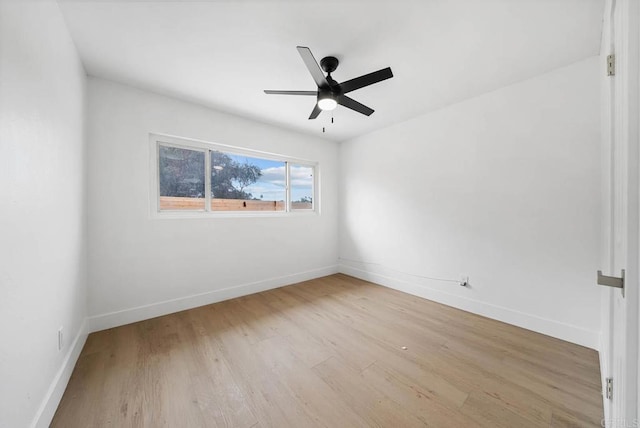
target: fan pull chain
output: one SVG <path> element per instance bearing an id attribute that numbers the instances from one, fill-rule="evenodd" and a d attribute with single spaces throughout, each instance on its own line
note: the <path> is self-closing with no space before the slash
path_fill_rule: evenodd
<path id="1" fill-rule="evenodd" d="M 333 125 L 334 121 L 333 110 L 332 112 L 331 122 Z M 323 134 L 324 133 L 326 132 L 326 128 L 324 126 L 322 129 Z"/>

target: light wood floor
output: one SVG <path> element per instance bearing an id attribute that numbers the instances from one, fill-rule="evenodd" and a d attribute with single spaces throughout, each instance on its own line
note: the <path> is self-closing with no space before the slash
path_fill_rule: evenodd
<path id="1" fill-rule="evenodd" d="M 336 275 L 91 334 L 87 341 L 53 421 L 53 427 L 215 427 L 402 427 L 425 426 L 454 427 L 534 427 L 599 426 L 603 415 L 598 358 L 595 351 L 378 286 L 343 275 Z"/>

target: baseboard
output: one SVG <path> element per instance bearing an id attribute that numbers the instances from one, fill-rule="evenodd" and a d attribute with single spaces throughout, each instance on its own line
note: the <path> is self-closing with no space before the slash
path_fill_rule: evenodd
<path id="1" fill-rule="evenodd" d="M 132 323 L 189 309 L 272 289 L 338 273 L 338 266 L 334 265 L 298 273 L 240 285 L 208 292 L 155 303 L 90 317 L 89 322 L 89 331 L 94 332 Z"/>
<path id="2" fill-rule="evenodd" d="M 48 427 L 51 422 L 60 402 L 75 366 L 86 341 L 88 334 L 88 322 L 86 318 L 82 324 L 64 359 L 61 367 L 54 378 L 41 405 L 36 414 L 31 425 L 33 427 Z"/>
<path id="3" fill-rule="evenodd" d="M 560 339 L 596 350 L 599 348 L 599 333 L 568 324 L 563 323 L 476 300 L 458 296 L 404 280 L 342 264 L 339 264 L 339 271 L 345 274 L 433 301 L 520 327 Z"/>

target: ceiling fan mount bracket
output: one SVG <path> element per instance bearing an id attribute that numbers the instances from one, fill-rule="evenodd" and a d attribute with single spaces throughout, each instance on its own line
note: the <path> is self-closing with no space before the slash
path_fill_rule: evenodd
<path id="1" fill-rule="evenodd" d="M 325 72 L 330 74 L 336 70 L 339 64 L 339 60 L 335 57 L 331 56 L 328 56 L 321 59 L 320 64 L 321 67 Z"/>

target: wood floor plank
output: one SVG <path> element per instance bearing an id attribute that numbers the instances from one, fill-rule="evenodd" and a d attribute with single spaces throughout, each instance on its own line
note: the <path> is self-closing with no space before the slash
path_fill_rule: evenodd
<path id="1" fill-rule="evenodd" d="M 403 427 L 424 426 L 447 427 L 544 427 L 599 426 L 603 415 L 598 355 L 595 351 L 343 275 L 338 274 L 91 334 L 87 340 L 51 425 L 55 427 L 165 427 L 174 426 L 207 427 Z"/>
<path id="2" fill-rule="evenodd" d="M 194 351 L 189 359 L 189 384 L 195 398 L 194 403 L 198 405 L 205 421 L 212 422 L 212 426 L 241 427 L 250 427 L 255 425 L 258 421 L 249 406 L 241 389 L 234 380 L 232 372 L 222 354 L 213 341 L 198 334 L 201 317 L 198 311 L 182 313 L 192 321 L 181 333 L 190 343 L 189 348 Z M 181 324 L 186 327 L 186 323 Z"/>
<path id="3" fill-rule="evenodd" d="M 366 422 L 351 410 L 340 397 L 333 394 L 331 388 L 320 378 L 316 376 L 313 370 L 296 357 L 285 338 L 271 338 L 263 341 L 256 345 L 257 351 L 270 368 L 273 374 L 277 375 L 296 400 L 304 407 L 306 412 L 317 424 L 328 428 L 337 427 L 367 427 Z M 305 379 L 304 383 L 298 382 L 297 379 Z"/>
<path id="4" fill-rule="evenodd" d="M 312 426 L 317 425 L 309 423 L 306 413 L 291 395 L 281 380 L 272 374 L 260 355 L 256 353 L 250 339 L 243 334 L 247 329 L 238 328 L 225 329 L 225 333 L 218 338 L 220 349 L 233 372 L 234 379 L 241 388 L 259 422 L 267 426 L 302 426 L 307 423 Z M 207 318 L 212 325 L 231 325 L 226 316 L 226 311 L 218 305 L 213 305 L 207 313 Z"/>
<path id="5" fill-rule="evenodd" d="M 483 426 L 506 428 L 520 427 L 521 428 L 541 426 L 548 426 L 550 422 L 545 422 L 541 424 L 536 424 L 503 404 L 499 399 L 481 391 L 473 391 L 467 399 L 461 410 L 463 414 L 474 420 L 478 425 Z"/>
<path id="6" fill-rule="evenodd" d="M 475 425 L 471 419 L 462 414 L 459 410 L 469 394 L 463 394 L 455 400 L 451 400 L 451 394 L 446 391 L 450 386 L 441 382 L 427 382 L 427 387 L 388 368 L 382 367 L 380 363 L 376 363 L 362 371 L 362 379 L 371 387 L 383 392 L 397 403 L 402 403 L 403 407 L 411 409 L 411 413 L 415 414 L 418 419 L 429 426 L 454 426 L 467 427 Z"/>
<path id="7" fill-rule="evenodd" d="M 332 357 L 312 369 L 335 391 L 339 394 L 352 410 L 366 421 L 368 426 L 385 427 L 401 426 L 406 427 L 413 427 L 424 426 L 424 423 L 416 415 L 406 411 L 403 406 L 391 399 L 384 393 L 369 387 L 362 379 L 361 374 L 338 357 Z"/>

